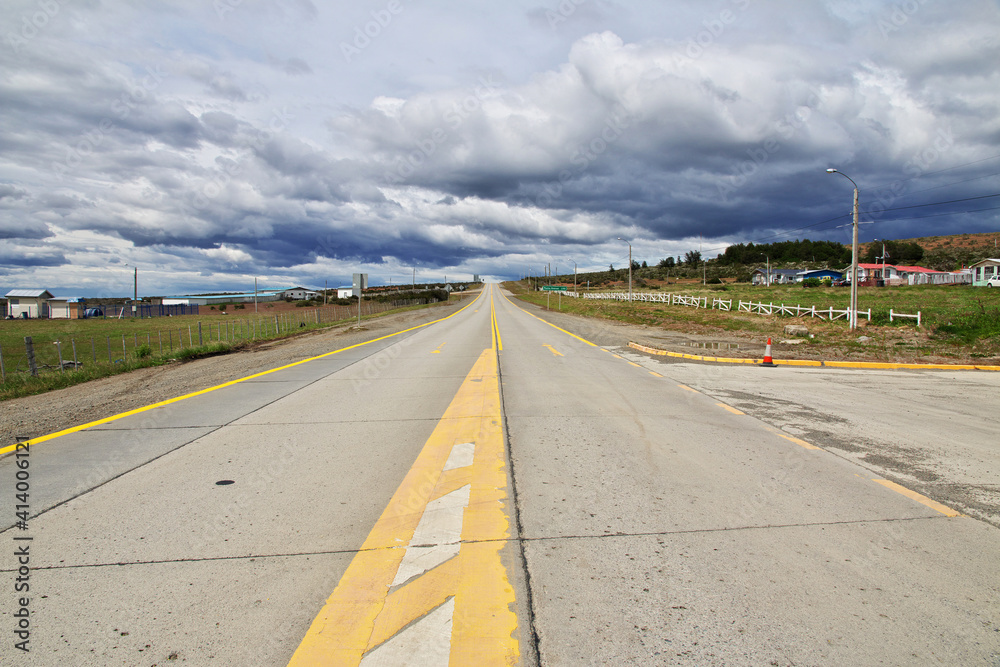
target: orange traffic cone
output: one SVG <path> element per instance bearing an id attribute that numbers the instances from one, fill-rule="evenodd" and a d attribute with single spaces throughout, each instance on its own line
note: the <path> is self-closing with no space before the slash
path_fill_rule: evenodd
<path id="1" fill-rule="evenodd" d="M 761 365 L 767 367 L 776 367 L 776 365 L 773 361 L 771 354 L 771 339 L 769 336 L 767 343 L 764 357 L 763 361 Z"/>

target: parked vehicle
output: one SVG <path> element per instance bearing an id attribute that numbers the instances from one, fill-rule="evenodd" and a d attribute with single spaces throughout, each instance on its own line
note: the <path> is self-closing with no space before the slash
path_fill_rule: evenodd
<path id="1" fill-rule="evenodd" d="M 986 285 L 988 287 L 1000 287 L 1000 275 L 997 275 L 987 280 Z"/>
<path id="2" fill-rule="evenodd" d="M 100 317 L 104 316 L 103 310 L 100 308 L 89 308 L 84 311 L 84 318 Z"/>

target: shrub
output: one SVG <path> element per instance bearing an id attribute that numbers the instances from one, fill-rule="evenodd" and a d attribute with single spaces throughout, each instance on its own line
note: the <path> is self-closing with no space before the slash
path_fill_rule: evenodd
<path id="1" fill-rule="evenodd" d="M 142 359 L 150 357 L 152 354 L 152 349 L 150 345 L 146 344 L 142 344 L 136 349 L 135 353 L 138 358 Z"/>
<path id="2" fill-rule="evenodd" d="M 803 288 L 821 287 L 822 283 L 819 278 L 807 278 L 802 281 Z"/>

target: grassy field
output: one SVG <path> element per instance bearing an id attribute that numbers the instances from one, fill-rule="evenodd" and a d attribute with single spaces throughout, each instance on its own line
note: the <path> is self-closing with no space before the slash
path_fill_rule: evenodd
<path id="1" fill-rule="evenodd" d="M 1000 291 L 966 286 L 908 286 L 885 288 L 859 287 L 859 311 L 872 310 L 871 323 L 861 316 L 859 330 L 851 333 L 844 319 L 828 321 L 807 317 L 767 316 L 738 311 L 738 301 L 748 301 L 809 307 L 847 309 L 850 288 L 838 287 L 804 288 L 800 285 L 756 287 L 745 284 L 707 286 L 697 285 L 670 285 L 655 292 L 706 297 L 710 306 L 715 298 L 733 301 L 731 312 L 657 303 L 627 303 L 562 297 L 562 311 L 706 335 L 719 334 L 761 337 L 782 337 L 784 325 L 795 323 L 805 324 L 816 337 L 808 340 L 807 348 L 832 350 L 840 356 L 860 356 L 883 360 L 931 357 L 958 359 L 979 359 L 1000 357 Z M 544 292 L 528 292 L 524 282 L 506 284 L 522 298 L 544 306 L 547 298 Z M 897 313 L 921 314 L 921 327 L 908 318 L 889 323 L 890 308 Z M 554 293 L 549 299 L 552 309 L 557 308 L 558 299 Z M 861 336 L 869 337 L 872 341 L 858 342 Z"/>
<path id="2" fill-rule="evenodd" d="M 3 375 L 0 384 L 0 400 L 39 393 L 138 368 L 160 365 L 172 360 L 223 353 L 251 345 L 255 342 L 282 338 L 303 332 L 351 322 L 357 317 L 357 307 L 341 306 L 266 310 L 263 306 L 255 316 L 251 307 L 227 314 L 203 307 L 200 314 L 175 317 L 67 320 L 0 320 L 0 354 L 2 358 Z M 426 307 L 422 305 L 396 306 L 392 304 L 365 301 L 363 305 L 362 318 Z M 27 336 L 31 336 L 38 376 L 31 375 L 25 341 Z"/>

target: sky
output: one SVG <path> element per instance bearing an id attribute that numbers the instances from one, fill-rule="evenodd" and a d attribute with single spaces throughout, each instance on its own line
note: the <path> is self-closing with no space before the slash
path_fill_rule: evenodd
<path id="1" fill-rule="evenodd" d="M 712 258 L 730 244 L 808 238 L 849 242 L 853 186 L 837 169 L 860 187 L 861 240 L 1000 231 L 1000 7 L 996 0 L 802 1 L 417 0 L 315 1 L 307 0 L 4 0 L 0 16 L 0 289 L 42 287 L 61 295 L 126 296 L 138 269 L 140 295 L 160 295 L 252 289 L 252 285 L 324 287 L 350 284 L 352 272 L 368 273 L 372 285 L 481 278 L 490 280 L 627 265 L 630 242 L 634 259 L 651 263 L 695 249 Z"/>

